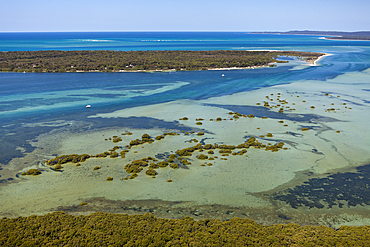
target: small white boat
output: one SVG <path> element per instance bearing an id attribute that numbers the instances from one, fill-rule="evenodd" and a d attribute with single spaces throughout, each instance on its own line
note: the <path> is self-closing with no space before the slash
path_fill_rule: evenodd
<path id="1" fill-rule="evenodd" d="M 91 105 L 86 105 L 86 108 L 91 108 Z"/>
<path id="2" fill-rule="evenodd" d="M 225 76 L 223 73 L 222 76 Z"/>

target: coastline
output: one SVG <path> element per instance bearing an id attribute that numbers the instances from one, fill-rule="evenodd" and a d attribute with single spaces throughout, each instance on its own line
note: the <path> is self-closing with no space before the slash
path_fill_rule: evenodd
<path id="1" fill-rule="evenodd" d="M 336 36 L 338 37 L 342 37 L 337 39 L 329 37 L 324 37 L 325 40 L 330 40 L 337 41 L 335 40 L 348 41 L 370 41 L 370 37 L 369 39 L 363 39 L 357 38 L 359 39 L 353 39 L 340 36 Z"/>
<path id="2" fill-rule="evenodd" d="M 93 72 L 98 73 L 117 73 L 146 72 L 150 73 L 157 72 L 168 72 L 195 71 L 202 71 L 201 69 L 199 70 L 188 70 L 184 69 L 178 70 L 174 69 L 160 70 L 156 69 L 158 70 L 118 70 L 106 71 L 94 70 L 86 71 L 78 70 L 74 72 L 69 71 L 63 72 L 66 73 L 89 73 Z M 273 63 L 269 63 L 268 65 L 259 66 L 245 67 L 235 67 L 215 68 L 208 68 L 203 70 L 207 70 L 210 71 L 214 71 L 221 70 L 219 71 L 228 70 L 235 70 L 250 69 L 265 68 L 270 67 L 271 64 L 275 64 L 274 61 Z M 34 72 L 9 72 L 12 73 L 36 73 Z M 54 72 L 39 72 L 42 73 L 56 73 Z M 2 72 L 6 73 L 6 71 L 0 71 L 0 73 Z"/>
<path id="3" fill-rule="evenodd" d="M 324 53 L 326 54 L 319 57 L 315 60 L 312 62 L 311 66 L 317 66 L 317 63 L 324 58 L 328 56 L 330 56 L 334 54 Z"/>
<path id="4" fill-rule="evenodd" d="M 164 70 L 160 70 L 156 69 L 158 70 L 120 70 L 114 71 L 116 70 L 110 71 L 106 71 L 94 70 L 86 71 L 78 70 L 74 72 L 69 71 L 63 72 L 66 73 L 129 73 L 134 72 L 132 73 L 139 72 L 145 72 L 149 73 L 158 72 L 168 72 L 195 71 L 203 71 L 201 70 L 189 70 L 183 69 L 179 70 L 173 69 Z M 214 68 L 208 68 L 203 70 L 210 71 L 217 71 L 238 70 L 249 69 L 268 68 L 272 66 L 270 65 L 275 65 L 276 63 L 277 62 L 273 62 L 266 65 L 259 66 L 245 67 L 234 67 Z M 35 72 L 12 72 L 0 71 L 0 73 L 37 73 Z M 321 59 L 326 56 L 330 55 L 329 53 L 328 55 L 324 55 L 319 57 L 315 60 L 313 62 L 317 61 Z M 39 73 L 57 73 L 55 72 L 36 72 Z"/>
<path id="5" fill-rule="evenodd" d="M 311 36 L 326 36 L 322 38 L 325 39 L 332 40 L 353 41 L 370 41 L 370 37 L 369 34 L 370 32 L 365 32 L 365 37 L 363 32 L 336 32 L 328 31 L 330 32 L 312 31 L 289 31 L 287 32 L 252 32 L 249 34 L 262 34 L 283 35 L 290 35 Z M 329 38 L 331 37 L 341 37 L 337 39 L 335 38 Z M 354 35 L 354 33 L 357 33 L 357 36 Z"/>

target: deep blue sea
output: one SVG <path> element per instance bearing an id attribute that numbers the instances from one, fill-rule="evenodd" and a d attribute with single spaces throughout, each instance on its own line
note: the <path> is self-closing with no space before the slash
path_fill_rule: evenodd
<path id="1" fill-rule="evenodd" d="M 320 36 L 253 34 L 241 32 L 87 32 L 85 33 L 0 33 L 0 51 L 53 50 L 114 50 L 119 51 L 146 50 L 293 50 L 332 53 L 319 62 L 321 66 L 313 66 L 298 70 L 291 70 L 293 65 L 287 65 L 271 68 L 219 71 L 205 71 L 114 73 L 0 73 L 0 133 L 1 137 L 0 148 L 0 164 L 6 164 L 14 157 L 22 154 L 15 148 L 20 146 L 28 150 L 32 150 L 25 140 L 31 139 L 52 129 L 51 127 L 25 128 L 27 123 L 63 119 L 87 121 L 86 114 L 107 112 L 118 109 L 182 99 L 203 99 L 245 91 L 303 80 L 326 80 L 348 72 L 361 71 L 370 67 L 370 41 L 355 41 L 325 40 Z M 85 107 L 88 103 L 93 107 L 87 112 Z M 105 127 L 100 122 L 99 127 Z"/>

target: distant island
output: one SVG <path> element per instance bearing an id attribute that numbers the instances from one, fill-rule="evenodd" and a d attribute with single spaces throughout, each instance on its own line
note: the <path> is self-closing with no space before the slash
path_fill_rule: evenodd
<path id="1" fill-rule="evenodd" d="M 370 31 L 347 32 L 335 31 L 311 31 L 305 30 L 307 31 L 298 31 L 278 32 L 252 32 L 252 34 L 272 34 L 293 35 L 314 35 L 331 36 L 329 37 L 325 37 L 326 39 L 337 40 L 370 40 Z"/>
<path id="2" fill-rule="evenodd" d="M 94 51 L 22 51 L 0 52 L 0 72 L 106 72 L 145 71 L 186 70 L 236 69 L 237 68 L 249 68 L 265 66 L 275 66 L 270 63 L 283 63 L 289 61 L 278 60 L 279 57 L 295 57 L 313 63 L 318 59 L 325 54 L 313 52 L 285 51 L 255 51 L 233 50 L 193 51 L 108 51 L 104 50 Z"/>

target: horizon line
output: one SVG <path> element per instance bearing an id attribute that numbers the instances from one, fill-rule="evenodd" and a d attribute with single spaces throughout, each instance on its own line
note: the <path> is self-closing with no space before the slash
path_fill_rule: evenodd
<path id="1" fill-rule="evenodd" d="M 81 32 L 79 33 L 96 32 L 242 32 L 246 33 L 259 32 L 267 32 L 271 33 L 272 32 L 279 33 L 297 31 L 305 31 L 324 32 L 370 32 L 365 30 L 357 31 L 329 30 L 331 31 L 325 30 L 301 30 L 275 31 L 256 31 L 234 30 L 86 30 L 82 31 L 74 30 L 69 31 L 63 30 L 65 31 L 0 31 L 0 33 L 74 33 Z"/>

